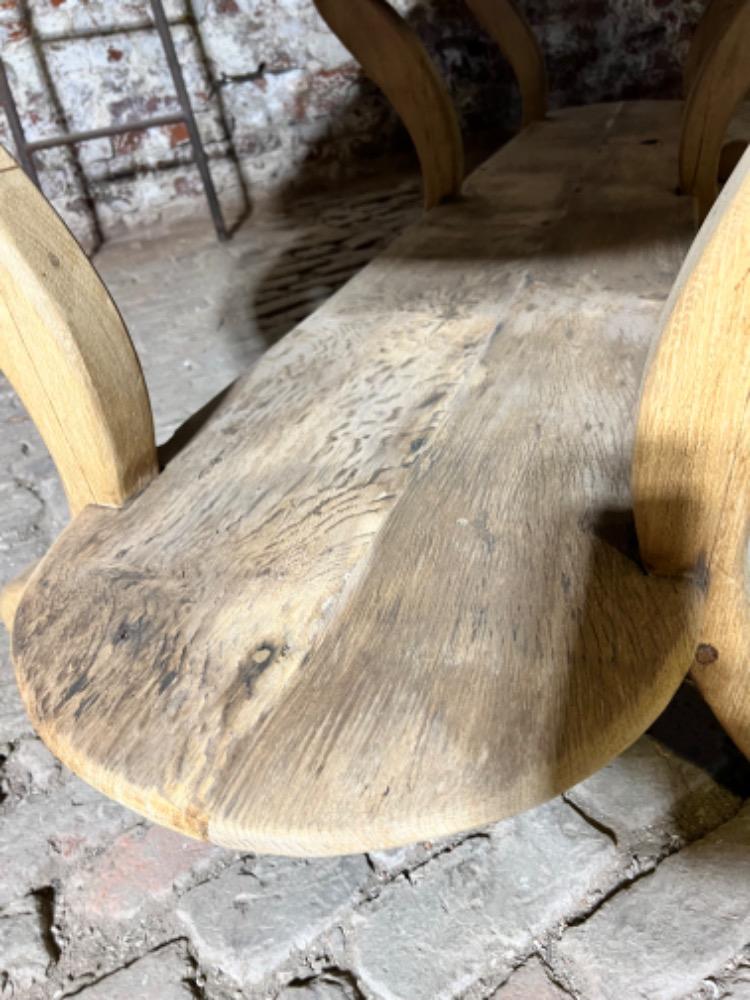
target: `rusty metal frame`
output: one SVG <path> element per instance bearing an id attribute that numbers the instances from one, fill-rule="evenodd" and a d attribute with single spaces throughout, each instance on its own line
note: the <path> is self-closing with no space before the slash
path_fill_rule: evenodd
<path id="1" fill-rule="evenodd" d="M 122 124 L 65 134 L 30 142 L 26 138 L 4 64 L 0 57 L 0 101 L 5 111 L 19 161 L 24 170 L 36 186 L 41 189 L 33 154 L 38 151 L 141 130 L 181 123 L 186 126 L 192 148 L 194 161 L 199 171 L 217 237 L 225 241 L 229 236 L 210 170 L 208 160 L 176 52 L 169 23 L 161 0 L 150 0 L 156 30 L 160 39 L 180 107 L 180 112 L 144 119 L 136 119 Z"/>

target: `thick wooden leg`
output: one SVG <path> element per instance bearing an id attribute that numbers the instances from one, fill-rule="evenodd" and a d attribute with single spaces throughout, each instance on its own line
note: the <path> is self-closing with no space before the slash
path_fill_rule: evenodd
<path id="1" fill-rule="evenodd" d="M 88 504 L 119 506 L 157 473 L 153 425 L 148 396 L 137 356 L 116 308 L 96 272 L 58 216 L 8 154 L 0 148 L 0 367 L 15 389 L 35 423 L 58 468 L 73 516 Z M 20 592 L 18 586 L 10 588 L 2 601 L 5 618 L 11 615 Z"/>
<path id="2" fill-rule="evenodd" d="M 667 306 L 665 324 L 646 376 L 639 413 L 632 479 L 637 530 L 643 562 L 657 574 L 693 574 L 706 586 L 706 601 L 700 642 L 695 652 L 694 675 L 710 705 L 743 751 L 750 756 L 750 609 L 748 605 L 747 554 L 750 494 L 750 154 L 746 152 L 707 219 L 686 260 Z"/>
<path id="3" fill-rule="evenodd" d="M 383 0 L 315 0 L 316 7 L 330 28 L 358 61 L 367 75 L 384 93 L 400 116 L 415 145 L 421 164 L 425 207 L 430 208 L 446 198 L 458 194 L 464 173 L 462 141 L 456 116 L 448 94 L 415 31 Z"/>
<path id="4" fill-rule="evenodd" d="M 512 67 L 520 88 L 522 100 L 522 125 L 526 126 L 532 121 L 544 119 L 547 108 L 547 82 L 542 52 L 535 37 L 523 15 L 512 0 L 465 0 L 478 20 L 495 41 Z"/>
<path id="5" fill-rule="evenodd" d="M 705 216 L 716 198 L 722 147 L 729 124 L 738 104 L 750 90 L 750 2 L 746 0 L 733 4 L 727 0 L 714 0 L 712 18 L 707 17 L 708 27 L 704 28 L 689 76 L 690 88 L 686 101 L 680 151 L 680 182 L 682 189 L 697 198 L 701 216 Z"/>
<path id="6" fill-rule="evenodd" d="M 746 0 L 709 0 L 693 35 L 689 51 L 683 69 L 683 91 L 685 98 L 689 95 L 692 87 L 699 74 L 702 62 L 715 43 L 725 32 L 727 25 Z"/>

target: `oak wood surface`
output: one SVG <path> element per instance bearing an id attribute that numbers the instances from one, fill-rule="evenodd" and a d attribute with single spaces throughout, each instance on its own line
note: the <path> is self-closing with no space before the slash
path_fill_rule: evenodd
<path id="1" fill-rule="evenodd" d="M 546 74 L 542 52 L 534 34 L 521 11 L 512 0 L 466 0 L 467 4 L 485 29 L 495 41 L 512 67 L 520 89 L 522 101 L 522 125 L 526 126 L 532 121 L 544 119 L 547 108 L 547 91 Z"/>
<path id="2" fill-rule="evenodd" d="M 57 215 L 9 155 L 0 148 L 0 367 L 27 408 L 56 464 L 73 514 L 89 504 L 116 506 L 144 486 L 157 472 L 152 416 L 139 362 L 117 309 L 87 258 Z"/>
<path id="3" fill-rule="evenodd" d="M 640 407 L 633 471 L 634 504 L 641 551 L 646 562 L 658 573 L 690 573 L 705 585 L 707 595 L 694 676 L 709 704 L 740 748 L 750 757 L 750 622 L 747 586 L 747 549 L 750 508 L 750 407 L 747 400 L 750 381 L 750 155 L 747 151 L 731 177 L 691 249 L 665 309 L 665 322 L 644 386 Z"/>
<path id="4" fill-rule="evenodd" d="M 385 0 L 314 0 L 317 9 L 331 30 L 355 57 L 367 75 L 384 93 L 407 128 L 418 153 L 422 175 L 425 208 L 429 208 L 459 192 L 464 174 L 463 145 L 456 115 L 445 87 L 415 31 Z"/>
<path id="5" fill-rule="evenodd" d="M 661 307 L 692 235 L 690 201 L 673 194 L 680 107 L 669 102 L 573 109 L 530 127 L 471 177 L 463 201 L 435 209 L 265 356 L 231 391 L 201 432 L 148 488 L 119 510 L 87 507 L 64 532 L 32 577 L 16 614 L 12 651 L 24 702 L 42 738 L 73 770 L 113 797 L 169 826 L 234 847 L 295 854 L 355 852 L 450 833 L 532 806 L 581 778 L 633 741 L 665 705 L 692 662 L 701 592 L 691 582 L 649 578 L 640 570 L 629 512 L 628 474 L 638 382 Z"/>
<path id="6" fill-rule="evenodd" d="M 705 50 L 696 62 L 685 104 L 679 159 L 680 183 L 683 190 L 697 197 L 701 217 L 705 217 L 717 195 L 722 150 L 730 123 L 740 103 L 750 92 L 750 0 L 740 0 L 735 4 L 714 0 L 715 16 L 705 18 L 710 23 L 705 32 Z M 699 30 L 695 44 L 701 44 L 702 35 Z"/>

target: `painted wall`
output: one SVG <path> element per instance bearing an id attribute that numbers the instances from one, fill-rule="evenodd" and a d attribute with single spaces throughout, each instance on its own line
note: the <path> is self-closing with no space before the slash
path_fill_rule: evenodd
<path id="1" fill-rule="evenodd" d="M 223 204 L 230 216 L 239 208 L 244 190 L 252 201 L 303 185 L 339 181 L 343 175 L 374 169 L 381 154 L 409 145 L 389 109 L 317 15 L 311 0 L 166 0 L 175 40 Z M 29 138 L 49 136 L 61 127 L 78 131 L 178 109 L 157 34 L 149 26 L 148 0 L 0 0 L 0 44 Z M 691 30 L 703 6 L 702 0 L 522 0 L 547 57 L 553 106 L 630 97 L 679 95 L 681 65 Z M 58 148 L 37 157 L 44 188 L 80 238 L 87 242 L 131 227 L 206 211 L 184 126 L 178 125 L 83 143 L 75 154 Z M 510 71 L 460 0 L 396 0 L 394 4 L 416 26 L 449 83 L 466 134 L 499 143 L 516 121 L 518 103 Z M 0 141 L 9 142 L 2 119 Z"/>

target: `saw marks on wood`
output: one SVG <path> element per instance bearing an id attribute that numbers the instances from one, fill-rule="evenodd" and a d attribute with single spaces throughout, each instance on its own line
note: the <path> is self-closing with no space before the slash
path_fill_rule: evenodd
<path id="1" fill-rule="evenodd" d="M 697 631 L 694 585 L 645 576 L 639 564 L 629 509 L 628 473 L 639 381 L 660 311 L 691 238 L 691 205 L 673 194 L 680 106 L 659 103 L 579 109 L 528 129 L 469 180 L 464 201 L 435 209 L 260 361 L 236 386 L 197 437 L 144 492 L 119 511 L 89 508 L 63 533 L 31 581 L 16 615 L 12 645 L 19 684 L 39 734 L 70 767 L 107 793 L 160 822 L 236 848 L 297 854 L 347 853 L 448 834 L 534 805 L 598 767 L 637 737 L 660 712 L 690 666 Z"/>

